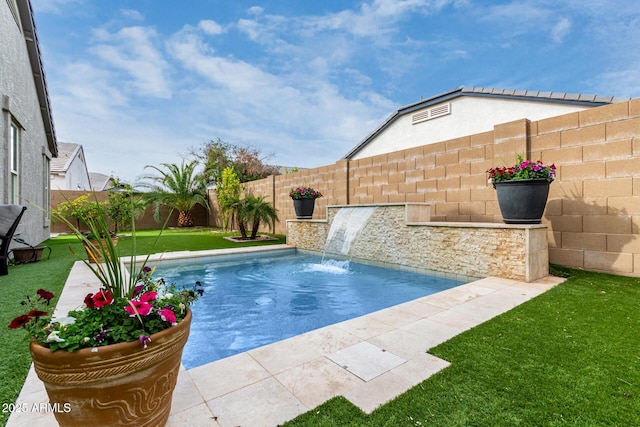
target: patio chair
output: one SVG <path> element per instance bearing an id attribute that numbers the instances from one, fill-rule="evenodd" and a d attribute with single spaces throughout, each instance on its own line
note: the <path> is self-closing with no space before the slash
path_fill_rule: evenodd
<path id="1" fill-rule="evenodd" d="M 24 213 L 27 208 L 25 206 L 15 205 L 0 205 L 0 275 L 8 275 L 8 256 L 9 246 L 12 240 L 13 236 Z"/>

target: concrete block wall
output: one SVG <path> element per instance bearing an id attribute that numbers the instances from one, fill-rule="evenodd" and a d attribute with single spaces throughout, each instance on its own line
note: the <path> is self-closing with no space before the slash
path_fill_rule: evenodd
<path id="1" fill-rule="evenodd" d="M 432 221 L 475 222 L 502 223 L 495 191 L 487 181 L 486 170 L 492 167 L 513 165 L 519 153 L 528 159 L 557 164 L 558 176 L 552 185 L 543 223 L 548 226 L 549 256 L 551 262 L 569 266 L 613 273 L 640 276 L 640 98 L 537 121 L 524 119 L 496 125 L 492 131 L 414 148 L 352 161 L 342 160 L 333 165 L 277 176 L 246 184 L 247 188 L 271 197 L 281 217 L 275 232 L 285 233 L 285 220 L 296 218 L 287 192 L 291 186 L 309 185 L 323 192 L 326 196 L 317 200 L 314 219 L 325 219 L 327 205 L 418 202 L 430 204 Z"/>

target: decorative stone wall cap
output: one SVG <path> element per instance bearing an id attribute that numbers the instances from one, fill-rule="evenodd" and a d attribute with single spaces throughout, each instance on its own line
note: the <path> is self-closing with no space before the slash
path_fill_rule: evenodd
<path id="1" fill-rule="evenodd" d="M 445 227 L 468 228 L 481 228 L 504 229 L 545 229 L 549 227 L 544 224 L 512 224 L 496 223 L 474 222 L 443 222 L 439 221 L 437 222 L 428 222 L 408 224 L 406 225 L 415 225 L 437 227 Z"/>

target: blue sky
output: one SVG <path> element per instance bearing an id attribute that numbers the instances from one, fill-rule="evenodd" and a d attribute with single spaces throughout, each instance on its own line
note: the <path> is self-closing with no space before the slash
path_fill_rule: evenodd
<path id="1" fill-rule="evenodd" d="M 144 173 L 144 166 L 179 162 L 193 149 L 215 138 L 257 148 L 274 164 L 309 168 L 335 163 L 398 107 L 462 86 L 474 86 L 633 97 L 640 97 L 640 8 L 635 0 L 534 0 L 512 1 L 461 0 L 327 0 L 319 1 L 171 0 L 32 0 L 58 140 L 83 144 L 90 171 L 114 175 L 131 182 Z"/>

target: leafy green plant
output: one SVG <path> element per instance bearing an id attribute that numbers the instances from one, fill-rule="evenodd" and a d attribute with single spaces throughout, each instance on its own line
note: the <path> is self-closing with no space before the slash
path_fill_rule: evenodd
<path id="1" fill-rule="evenodd" d="M 222 228 L 226 230 L 231 222 L 232 222 L 236 204 L 240 201 L 240 195 L 243 189 L 243 187 L 233 167 L 227 167 L 222 172 L 221 178 L 219 183 L 217 183 L 216 190 L 217 197 L 220 210 L 220 216 L 222 224 Z"/>
<path id="2" fill-rule="evenodd" d="M 265 201 L 265 196 L 258 196 L 248 195 L 243 199 L 238 201 L 235 205 L 236 215 L 242 239 L 256 239 L 260 224 L 264 222 L 268 223 L 273 227 L 275 221 L 278 219 L 276 210 L 271 203 Z M 251 234 L 249 238 L 247 232 L 250 226 Z"/>
<path id="3" fill-rule="evenodd" d="M 317 199 L 315 198 L 323 197 L 322 193 L 310 187 L 303 186 L 299 187 L 291 188 L 289 194 L 290 197 L 295 200 L 299 199 L 308 198 Z"/>
<path id="4" fill-rule="evenodd" d="M 53 351 L 60 349 L 71 351 L 79 349 L 139 339 L 142 346 L 146 346 L 151 335 L 178 323 L 187 313 L 186 309 L 198 296 L 202 289 L 197 286 L 188 290 L 166 285 L 163 280 L 152 280 L 152 270 L 146 266 L 148 255 L 142 263 L 136 263 L 136 231 L 132 229 L 132 250 L 129 260 L 131 272 L 127 270 L 108 228 L 104 205 L 95 201 L 95 209 L 98 214 L 83 219 L 91 234 L 98 236 L 104 235 L 103 244 L 96 244 L 64 217 L 56 218 L 71 229 L 82 243 L 96 253 L 100 253 L 105 262 L 92 264 L 88 260 L 80 258 L 102 284 L 97 292 L 88 294 L 84 299 L 84 308 L 70 312 L 68 316 L 54 319 L 46 307 L 54 296 L 51 292 L 39 288 L 35 297 L 29 297 L 22 303 L 27 312 L 15 318 L 8 327 L 13 329 L 24 328 L 35 341 Z"/>
<path id="5" fill-rule="evenodd" d="M 202 178 L 196 175 L 197 159 L 187 163 L 183 162 L 179 165 L 171 163 L 162 163 L 161 167 L 151 166 L 145 166 L 156 171 L 157 175 L 149 174 L 144 177 L 145 181 L 139 184 L 151 190 L 145 195 L 146 201 L 155 205 L 155 215 L 157 221 L 160 217 L 160 207 L 164 205 L 176 209 L 179 213 L 177 223 L 177 227 L 193 227 L 193 220 L 191 212 L 194 206 L 198 204 L 209 210 L 209 206 L 206 195 L 206 185 Z"/>

